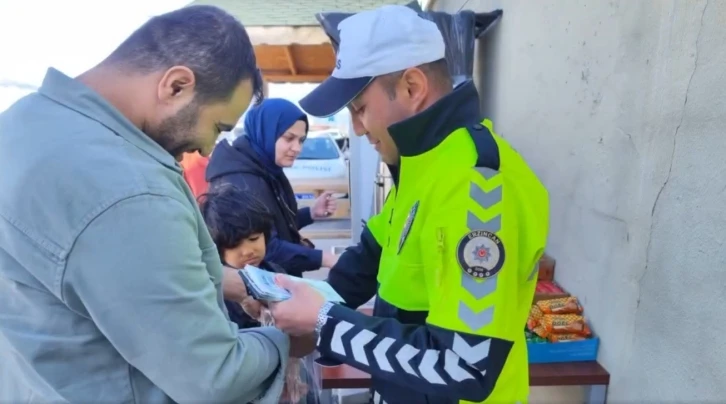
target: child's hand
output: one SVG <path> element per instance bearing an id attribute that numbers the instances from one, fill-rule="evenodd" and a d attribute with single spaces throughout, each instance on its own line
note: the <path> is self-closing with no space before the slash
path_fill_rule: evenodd
<path id="1" fill-rule="evenodd" d="M 241 305 L 245 313 L 254 319 L 259 320 L 261 315 L 261 311 L 263 304 L 249 296 L 241 301 Z"/>

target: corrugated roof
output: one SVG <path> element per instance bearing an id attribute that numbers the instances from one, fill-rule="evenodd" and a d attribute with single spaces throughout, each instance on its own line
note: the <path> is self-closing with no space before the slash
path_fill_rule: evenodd
<path id="1" fill-rule="evenodd" d="M 195 0 L 190 5 L 214 5 L 226 10 L 235 16 L 246 26 L 317 26 L 318 24 L 315 18 L 316 13 L 328 11 L 355 12 L 371 9 L 388 4 L 407 4 L 412 0 L 301 0 L 297 1 L 285 0 Z"/>

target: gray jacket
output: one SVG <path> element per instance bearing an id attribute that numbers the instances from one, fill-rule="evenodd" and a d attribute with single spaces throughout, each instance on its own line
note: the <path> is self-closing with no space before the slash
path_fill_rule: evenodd
<path id="1" fill-rule="evenodd" d="M 221 292 L 222 265 L 192 195 L 181 174 L 181 169 L 171 156 L 88 87 L 50 68 L 39 91 L 22 99 L 0 116 L 0 402 L 140 403 L 147 404 L 178 402 L 200 403 L 251 402 L 276 403 L 281 393 L 289 346 L 288 337 L 272 327 L 241 330 L 228 320 Z"/>

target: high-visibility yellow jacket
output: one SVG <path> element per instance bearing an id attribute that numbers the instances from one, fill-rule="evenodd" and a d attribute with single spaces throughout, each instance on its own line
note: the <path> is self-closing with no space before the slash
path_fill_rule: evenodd
<path id="1" fill-rule="evenodd" d="M 378 292 L 373 318 L 341 306 L 332 307 L 320 337 L 319 349 L 325 356 L 364 370 L 372 375 L 376 401 L 390 403 L 455 403 L 459 402 L 526 403 L 528 395 L 528 365 L 524 328 L 535 290 L 538 260 L 544 252 L 548 229 L 548 192 L 518 153 L 504 140 L 495 134 L 490 120 L 478 121 L 478 95 L 470 82 L 461 86 L 426 111 L 389 129 L 401 153 L 400 164 L 393 168 L 395 183 L 380 213 L 369 220 L 359 245 L 346 251 L 330 273 L 329 282 L 346 300 L 348 307 L 356 307 Z"/>

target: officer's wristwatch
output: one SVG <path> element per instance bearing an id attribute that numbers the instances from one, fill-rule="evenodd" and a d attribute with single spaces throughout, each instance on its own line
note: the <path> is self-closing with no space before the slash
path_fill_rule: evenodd
<path id="1" fill-rule="evenodd" d="M 324 326 L 327 322 L 328 318 L 329 318 L 328 313 L 333 306 L 333 302 L 325 302 L 319 310 L 315 327 L 315 333 L 319 336 Z"/>

